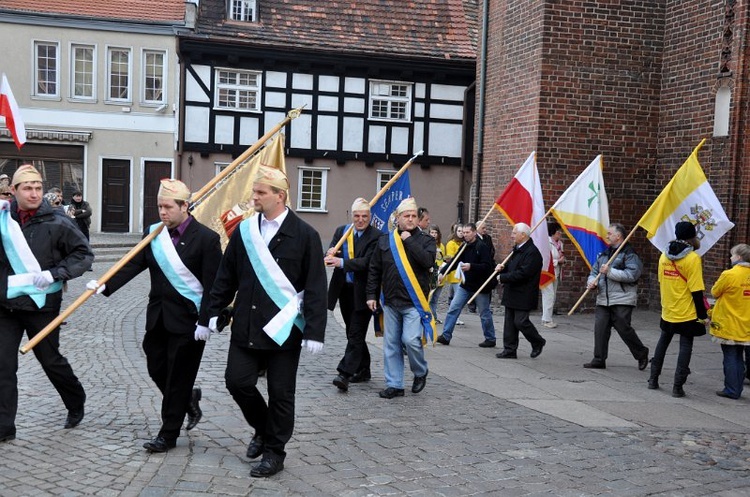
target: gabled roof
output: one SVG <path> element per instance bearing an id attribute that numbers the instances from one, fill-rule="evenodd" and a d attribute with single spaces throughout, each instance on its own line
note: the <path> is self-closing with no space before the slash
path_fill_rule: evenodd
<path id="1" fill-rule="evenodd" d="M 476 60 L 477 0 L 257 0 L 258 22 L 242 22 L 227 19 L 227 0 L 201 0 L 195 33 L 196 37 L 214 39 L 218 38 L 238 44 L 245 43 L 257 46 L 274 47 L 301 48 L 327 52 L 462 60 Z"/>
<path id="2" fill-rule="evenodd" d="M 183 22 L 185 18 L 185 0 L 86 0 L 0 0 L 0 11 L 36 14 L 60 14 L 84 19 L 88 18 L 102 20 L 122 20 L 144 22 L 166 23 Z"/>

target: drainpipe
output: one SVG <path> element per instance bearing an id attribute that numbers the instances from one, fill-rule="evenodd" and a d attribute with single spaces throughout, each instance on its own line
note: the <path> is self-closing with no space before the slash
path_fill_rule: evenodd
<path id="1" fill-rule="evenodd" d="M 477 159 L 475 164 L 476 178 L 476 195 L 473 218 L 477 220 L 480 215 L 481 174 L 483 169 L 485 105 L 486 83 L 487 50 L 488 30 L 488 14 L 489 0 L 483 0 L 482 13 L 482 34 L 480 58 L 479 95 L 478 111 L 477 122 L 478 126 L 477 133 Z"/>

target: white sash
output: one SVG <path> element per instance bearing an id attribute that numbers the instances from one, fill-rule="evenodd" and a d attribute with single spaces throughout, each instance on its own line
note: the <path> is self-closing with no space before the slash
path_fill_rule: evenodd
<path id="1" fill-rule="evenodd" d="M 239 225 L 243 241 L 254 270 L 260 282 L 269 296 L 280 309 L 276 316 L 267 323 L 263 328 L 267 335 L 280 345 L 286 341 L 290 334 L 292 326 L 295 324 L 304 331 L 304 319 L 302 315 L 302 310 L 304 291 L 298 292 L 280 268 L 261 236 L 257 218 L 253 217 L 245 220 Z"/>
<path id="2" fill-rule="evenodd" d="M 151 242 L 151 248 L 155 259 L 163 273 L 172 286 L 184 297 L 192 301 L 195 305 L 199 313 L 203 292 L 203 286 L 196 276 L 186 267 L 178 254 L 166 227 Z M 150 226 L 150 232 L 157 227 L 160 223 Z"/>

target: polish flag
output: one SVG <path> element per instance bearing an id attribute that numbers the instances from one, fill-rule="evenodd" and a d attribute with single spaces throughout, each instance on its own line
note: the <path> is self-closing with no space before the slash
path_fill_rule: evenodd
<path id="1" fill-rule="evenodd" d="M 532 227 L 531 239 L 542 255 L 543 261 L 539 287 L 543 288 L 555 280 L 554 269 L 550 246 L 541 186 L 535 160 L 535 153 L 533 151 L 505 189 L 496 200 L 494 205 L 508 220 L 511 224 L 524 223 Z"/>
<path id="2" fill-rule="evenodd" d="M 0 87 L 0 116 L 5 117 L 5 125 L 9 130 L 17 146 L 19 150 L 26 142 L 26 130 L 22 118 L 20 114 L 20 110 L 15 99 L 5 74 L 3 72 Z"/>

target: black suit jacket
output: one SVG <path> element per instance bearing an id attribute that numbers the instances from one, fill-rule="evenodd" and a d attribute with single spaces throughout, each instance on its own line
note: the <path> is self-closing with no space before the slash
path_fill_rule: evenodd
<path id="1" fill-rule="evenodd" d="M 355 310 L 367 310 L 366 299 L 366 288 L 369 262 L 381 232 L 372 226 L 368 226 L 358 239 L 354 234 L 354 258 L 345 260 L 343 268 L 335 268 L 332 275 L 328 290 L 328 310 L 334 310 L 339 297 L 346 284 L 346 272 L 353 272 L 353 278 L 354 306 Z M 329 249 L 335 246 L 344 234 L 346 224 L 337 228 L 333 236 Z M 340 253 L 335 256 L 341 257 Z"/>
<path id="2" fill-rule="evenodd" d="M 221 257 L 221 251 L 219 235 L 193 218 L 178 242 L 176 250 L 181 260 L 194 276 L 201 282 L 203 289 L 200 313 L 196 310 L 193 302 L 179 294 L 163 273 L 153 255 L 150 244 L 142 250 L 107 282 L 104 295 L 110 295 L 123 286 L 144 270 L 149 269 L 151 281 L 146 321 L 146 330 L 154 330 L 160 316 L 165 327 L 172 333 L 194 333 L 196 323 L 207 326 L 209 317 L 208 311 L 209 296 Z M 144 237 L 149 233 L 145 231 Z"/>
<path id="3" fill-rule="evenodd" d="M 539 285 L 543 262 L 542 255 L 530 238 L 519 248 L 515 248 L 511 258 L 499 276 L 500 283 L 504 284 L 503 296 L 500 304 L 513 309 L 526 310 L 534 310 L 538 307 Z"/>
<path id="4" fill-rule="evenodd" d="M 231 339 L 234 344 L 244 348 L 274 350 L 299 347 L 303 338 L 323 342 L 328 312 L 326 307 L 327 277 L 323 259 L 324 255 L 320 238 L 316 230 L 298 217 L 293 211 L 289 210 L 288 215 L 267 247 L 283 272 L 298 292 L 304 290 L 303 315 L 306 321 L 304 331 L 294 326 L 290 336 L 280 348 L 262 329 L 277 313 L 279 309 L 263 288 L 251 264 L 241 236 L 240 228 L 234 231 L 224 254 L 212 289 L 209 316 L 218 316 L 220 311 L 235 300 Z M 261 215 L 250 218 L 250 222 L 260 223 Z"/>

